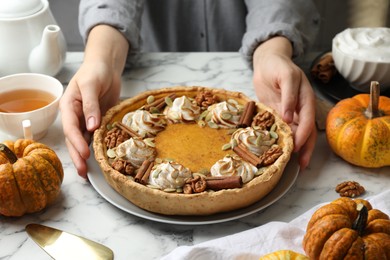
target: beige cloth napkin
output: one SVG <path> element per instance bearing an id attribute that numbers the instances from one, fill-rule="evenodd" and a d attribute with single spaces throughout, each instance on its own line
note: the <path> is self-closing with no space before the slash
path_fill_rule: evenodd
<path id="1" fill-rule="evenodd" d="M 257 260 L 264 255 L 279 250 L 292 250 L 303 254 L 302 243 L 307 224 L 314 211 L 326 203 L 316 206 L 295 219 L 288 223 L 280 222 L 271 222 L 261 226 L 252 229 L 228 236 L 208 241 L 192 246 L 182 246 L 175 249 L 169 254 L 162 258 L 164 260 L 206 260 L 210 259 L 217 260 L 221 259 L 248 260 Z M 374 208 L 379 209 L 385 213 L 390 215 L 390 189 L 368 199 Z"/>

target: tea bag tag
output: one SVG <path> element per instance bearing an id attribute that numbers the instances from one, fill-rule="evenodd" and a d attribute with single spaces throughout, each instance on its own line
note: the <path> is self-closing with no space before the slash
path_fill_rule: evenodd
<path id="1" fill-rule="evenodd" d="M 29 139 L 33 140 L 33 135 L 31 129 L 31 121 L 27 119 L 28 120 L 23 120 L 22 122 L 24 137 L 24 139 Z"/>

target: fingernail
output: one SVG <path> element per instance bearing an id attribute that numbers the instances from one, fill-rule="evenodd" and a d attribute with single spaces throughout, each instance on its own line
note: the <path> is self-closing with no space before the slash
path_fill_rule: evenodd
<path id="1" fill-rule="evenodd" d="M 87 129 L 93 129 L 95 126 L 95 122 L 96 122 L 94 117 L 89 117 L 87 121 Z"/>
<path id="2" fill-rule="evenodd" d="M 284 114 L 284 120 L 288 122 L 288 123 L 293 121 L 293 113 L 290 111 L 286 111 Z"/>

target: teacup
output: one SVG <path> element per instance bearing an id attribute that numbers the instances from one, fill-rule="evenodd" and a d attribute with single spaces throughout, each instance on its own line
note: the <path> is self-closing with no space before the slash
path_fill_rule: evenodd
<path id="1" fill-rule="evenodd" d="M 22 125 L 30 120 L 30 132 L 34 140 L 38 140 L 45 136 L 49 128 L 54 122 L 57 117 L 59 110 L 59 101 L 63 93 L 63 86 L 59 80 L 51 76 L 35 73 L 22 73 L 18 74 L 14 74 L 0 78 L 0 131 L 6 134 L 11 138 L 25 138 L 25 130 Z"/>

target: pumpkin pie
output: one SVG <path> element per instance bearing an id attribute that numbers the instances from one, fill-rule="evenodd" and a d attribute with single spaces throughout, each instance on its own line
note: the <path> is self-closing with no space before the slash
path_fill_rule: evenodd
<path id="1" fill-rule="evenodd" d="M 179 86 L 144 92 L 123 101 L 109 110 L 102 119 L 101 127 L 94 132 L 93 146 L 95 157 L 107 182 L 119 193 L 135 205 L 149 211 L 166 215 L 207 215 L 234 210 L 248 206 L 258 201 L 268 194 L 277 185 L 290 158 L 293 148 L 292 130 L 272 109 L 260 103 L 256 103 L 242 93 L 196 86 Z"/>

